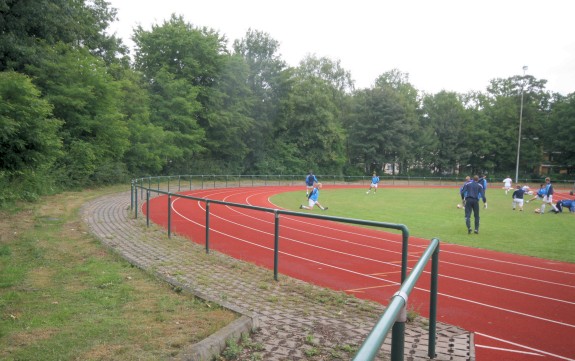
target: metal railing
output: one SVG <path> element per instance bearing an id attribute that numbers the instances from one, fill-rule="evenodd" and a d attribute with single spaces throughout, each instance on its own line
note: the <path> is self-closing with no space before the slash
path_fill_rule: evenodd
<path id="1" fill-rule="evenodd" d="M 186 195 L 155 189 L 145 188 L 133 184 L 131 197 L 134 210 L 135 218 L 138 218 L 138 188 L 142 189 L 146 194 L 146 223 L 149 227 L 150 207 L 150 194 L 154 193 L 167 196 L 167 218 L 168 222 L 167 227 L 167 234 L 170 239 L 172 231 L 172 198 L 176 197 L 179 198 L 204 202 L 206 206 L 205 209 L 205 243 L 206 253 L 209 253 L 210 247 L 210 204 L 219 204 L 227 206 L 255 210 L 274 214 L 274 280 L 278 279 L 279 230 L 280 214 L 298 217 L 319 219 L 359 225 L 398 230 L 402 232 L 402 250 L 401 283 L 405 280 L 407 272 L 407 264 L 409 233 L 408 228 L 404 225 L 391 223 L 372 221 L 350 218 L 326 216 L 318 214 L 298 212 L 261 207 L 244 204 L 216 200 Z"/>
<path id="2" fill-rule="evenodd" d="M 393 296 L 387 308 L 362 345 L 353 361 L 367 361 L 375 358 L 388 334 L 392 329 L 392 341 L 391 356 L 392 361 L 402 361 L 404 356 L 405 323 L 407 318 L 407 302 L 409 296 L 430 258 L 432 262 L 430 298 L 429 335 L 428 354 L 429 358 L 435 358 L 436 337 L 437 291 L 439 241 L 435 237 L 407 278 L 407 263 L 409 236 L 409 231 L 406 225 L 330 216 L 274 209 L 197 197 L 171 192 L 169 187 L 173 187 L 173 177 L 156 177 L 142 178 L 132 182 L 131 201 L 131 207 L 134 212 L 135 218 L 138 218 L 138 192 L 142 199 L 145 192 L 146 204 L 146 225 L 150 224 L 150 193 L 167 196 L 168 223 L 167 228 L 168 238 L 172 235 L 172 199 L 175 197 L 198 201 L 205 203 L 205 249 L 208 254 L 210 250 L 210 204 L 219 204 L 231 207 L 250 209 L 274 214 L 274 280 L 278 281 L 280 216 L 284 215 L 325 220 L 359 225 L 399 230 L 402 234 L 401 288 Z M 261 178 L 252 175 L 246 186 L 246 178 L 241 176 L 177 176 L 177 191 L 182 192 L 182 181 L 186 183 L 186 188 L 192 190 L 194 183 L 198 189 L 234 186 L 232 187 L 271 185 L 289 185 L 296 180 L 285 176 L 273 178 L 268 176 Z M 297 184 L 302 183 L 300 175 L 297 180 Z M 359 181 L 371 181 L 367 177 Z M 152 189 L 152 178 L 155 182 Z"/>
<path id="3" fill-rule="evenodd" d="M 369 361 L 374 359 L 384 342 L 391 328 L 392 330 L 391 361 L 399 361 L 403 360 L 404 354 L 404 341 L 405 323 L 407 320 L 407 304 L 409 296 L 430 258 L 432 259 L 431 283 L 430 288 L 430 304 L 428 357 L 432 359 L 436 356 L 435 350 L 436 344 L 437 293 L 438 281 L 439 245 L 439 239 L 434 238 L 416 265 L 412 270 L 409 276 L 402 284 L 399 290 L 393 296 L 385 311 L 368 336 L 353 359 L 355 361 Z"/>

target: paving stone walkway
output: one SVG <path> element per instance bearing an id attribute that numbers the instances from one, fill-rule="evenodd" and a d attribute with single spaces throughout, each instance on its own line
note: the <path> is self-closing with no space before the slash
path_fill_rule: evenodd
<path id="1" fill-rule="evenodd" d="M 177 359 L 192 360 L 211 360 L 220 353 L 229 338 L 239 339 L 241 334 L 252 334 L 238 360 L 292 361 L 303 360 L 350 360 L 383 312 L 385 308 L 376 302 L 366 301 L 281 275 L 278 282 L 273 279 L 273 272 L 213 251 L 206 255 L 205 248 L 177 235 L 168 238 L 166 230 L 154 225 L 147 226 L 145 218 L 141 216 L 136 220 L 130 209 L 130 193 L 126 192 L 104 196 L 83 205 L 82 216 L 93 234 L 109 247 L 133 264 L 196 296 L 230 309 L 241 315 L 237 321 L 198 344 L 183 349 Z M 434 360 L 475 360 L 473 334 L 465 330 L 438 322 L 437 356 Z M 406 324 L 405 361 L 427 360 L 428 335 L 426 329 L 426 320 L 418 317 L 415 321 Z M 390 360 L 390 335 L 376 360 Z"/>

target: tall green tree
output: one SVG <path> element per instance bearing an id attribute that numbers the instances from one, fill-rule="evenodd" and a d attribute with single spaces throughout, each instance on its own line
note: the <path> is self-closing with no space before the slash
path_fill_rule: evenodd
<path id="1" fill-rule="evenodd" d="M 173 151 L 173 145 L 168 141 L 169 135 L 162 127 L 151 123 L 150 118 L 150 96 L 147 85 L 140 74 L 130 69 L 122 69 L 122 73 L 118 75 L 118 81 L 121 92 L 120 111 L 123 115 L 128 129 L 130 146 L 124 155 L 124 161 L 129 173 L 134 176 L 156 175 L 161 173 L 166 163 L 166 159 L 170 157 Z"/>
<path id="2" fill-rule="evenodd" d="M 4 0 L 0 2 L 0 71 L 11 69 L 23 72 L 28 64 L 38 64 L 44 56 L 44 51 L 57 43 L 62 43 L 75 47 L 82 47 L 109 63 L 115 62 L 127 53 L 127 49 L 115 35 L 106 34 L 107 27 L 116 19 L 116 10 L 110 7 L 106 0 L 93 0 L 89 1 L 81 0 L 45 0 L 25 1 Z"/>
<path id="3" fill-rule="evenodd" d="M 400 156 L 409 143 L 410 126 L 405 121 L 405 110 L 402 106 L 400 97 L 396 91 L 388 87 L 375 87 L 370 89 L 360 90 L 354 94 L 353 106 L 348 125 L 349 141 L 352 157 L 356 163 L 363 163 L 366 171 L 370 171 L 370 164 L 376 164 L 380 166 L 387 164 L 394 164 L 401 161 Z"/>
<path id="4" fill-rule="evenodd" d="M 491 136 L 492 151 L 484 155 L 488 163 L 487 167 L 496 172 L 507 172 L 516 168 L 517 150 L 519 134 L 519 123 L 521 117 L 521 131 L 520 164 L 521 175 L 531 175 L 543 161 L 543 151 L 552 151 L 546 148 L 550 146 L 550 142 L 544 142 L 543 134 L 550 109 L 550 95 L 545 89 L 546 81 L 537 79 L 529 75 L 524 76 L 515 76 L 505 79 L 493 79 L 487 89 L 485 101 L 482 105 L 483 110 L 489 119 L 488 130 Z M 523 106 L 521 107 L 521 98 L 523 98 Z"/>
<path id="5" fill-rule="evenodd" d="M 427 120 L 433 129 L 436 140 L 435 146 L 433 150 L 433 162 L 429 165 L 432 171 L 441 174 L 454 174 L 459 170 L 461 165 L 466 163 L 472 150 L 468 148 L 467 141 L 467 137 L 473 137 L 473 128 L 470 134 L 466 132 L 466 124 L 469 118 L 469 114 L 464 107 L 459 95 L 453 92 L 442 91 L 434 95 L 427 95 L 423 101 L 423 108 L 424 116 Z"/>
<path id="6" fill-rule="evenodd" d="M 246 135 L 245 144 L 249 146 L 250 151 L 246 159 L 244 168 L 253 172 L 266 172 L 274 161 L 270 159 L 269 149 L 273 146 L 274 140 L 273 136 L 274 124 L 278 119 L 280 102 L 285 97 L 290 85 L 290 74 L 285 63 L 279 53 L 279 42 L 265 32 L 249 29 L 244 38 L 234 41 L 233 45 L 234 53 L 242 57 L 248 65 L 249 72 L 247 82 L 250 88 L 252 98 L 250 102 L 252 105 L 250 117 L 254 122 L 252 127 Z"/>
<path id="7" fill-rule="evenodd" d="M 52 112 L 53 107 L 46 100 L 41 98 L 40 91 L 35 87 L 30 78 L 25 75 L 9 71 L 0 73 L 0 171 L 15 175 L 27 171 L 44 171 L 50 168 L 60 154 L 62 146 L 58 133 L 62 123 L 54 118 Z"/>
<path id="8" fill-rule="evenodd" d="M 392 69 L 391 71 L 384 73 L 377 78 L 375 82 L 375 87 L 387 89 L 395 93 L 398 104 L 403 108 L 403 119 L 398 130 L 401 141 L 397 143 L 396 156 L 396 161 L 391 163 L 392 167 L 392 173 L 397 173 L 395 168 L 396 162 L 400 167 L 399 172 L 404 173 L 413 165 L 419 164 L 421 160 L 432 141 L 430 128 L 419 123 L 420 101 L 418 92 L 415 88 L 409 81 L 409 75 L 397 69 Z"/>
<path id="9" fill-rule="evenodd" d="M 135 30 L 134 39 L 136 45 L 135 68 L 143 74 L 149 85 L 151 105 L 150 111 L 152 123 L 160 126 L 169 132 L 175 148 L 171 158 L 166 160 L 166 167 L 170 166 L 170 172 L 187 172 L 198 169 L 198 164 L 204 159 L 203 165 L 216 163 L 208 159 L 213 155 L 230 155 L 225 139 L 233 138 L 234 130 L 245 128 L 245 119 L 237 113 L 238 107 L 234 108 L 231 120 L 229 111 L 233 108 L 230 99 L 226 97 L 226 81 L 232 82 L 231 72 L 226 73 L 227 66 L 232 66 L 233 62 L 226 50 L 226 39 L 211 29 L 195 27 L 187 22 L 180 16 L 173 15 L 161 25 L 153 26 L 151 31 L 146 31 L 140 27 Z M 225 110 L 225 99 L 230 107 Z"/>
<path id="10" fill-rule="evenodd" d="M 249 73 L 249 69 L 243 58 L 238 55 L 225 56 L 221 73 L 211 95 L 209 106 L 213 110 L 208 118 L 207 137 L 206 146 L 209 150 L 209 162 L 216 165 L 221 170 L 226 170 L 234 174 L 243 172 L 244 162 L 250 151 L 247 141 L 248 137 L 254 126 L 254 121 L 252 117 L 253 97 L 247 80 Z"/>
<path id="11" fill-rule="evenodd" d="M 344 133 L 338 118 L 339 111 L 338 104 L 334 101 L 332 85 L 319 77 L 311 76 L 299 76 L 292 79 L 293 85 L 288 95 L 282 102 L 280 116 L 275 125 L 274 138 L 274 154 L 281 154 L 284 161 L 285 171 L 300 173 L 307 169 L 319 169 L 323 172 L 339 174 L 345 161 L 344 144 Z"/>
<path id="12" fill-rule="evenodd" d="M 83 48 L 76 49 L 60 42 L 51 49 L 45 51 L 45 57 L 38 66 L 30 66 L 26 69 L 34 76 L 35 82 L 45 95 L 45 99 L 54 106 L 53 115 L 64 122 L 60 132 L 66 154 L 59 162 L 57 169 L 61 174 L 62 182 L 75 186 L 81 186 L 95 182 L 110 182 L 124 180 L 125 174 L 122 160 L 124 152 L 129 148 L 127 127 L 119 110 L 120 89 L 118 83 L 108 74 L 105 63 Z"/>
<path id="13" fill-rule="evenodd" d="M 566 168 L 570 174 L 575 174 L 575 93 L 572 93 L 565 97 L 556 95 L 553 104 L 548 126 L 542 131 L 542 137 L 549 142 L 550 149 L 553 149 L 553 160 L 556 164 Z"/>

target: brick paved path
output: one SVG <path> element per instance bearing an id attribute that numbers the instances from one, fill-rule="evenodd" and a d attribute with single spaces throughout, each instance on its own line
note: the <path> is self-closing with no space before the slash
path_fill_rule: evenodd
<path id="1" fill-rule="evenodd" d="M 178 287 L 206 300 L 217 303 L 242 315 L 236 322 L 200 343 L 184 349 L 178 359 L 191 360 L 209 360 L 220 352 L 229 337 L 239 338 L 240 334 L 252 331 L 250 346 L 245 349 L 239 359 L 272 361 L 295 360 L 350 360 L 384 310 L 382 305 L 319 287 L 281 275 L 279 281 L 274 281 L 273 272 L 213 251 L 207 255 L 203 247 L 176 235 L 168 239 L 166 230 L 153 225 L 147 228 L 145 218 L 135 219 L 130 211 L 130 192 L 101 197 L 83 205 L 82 216 L 95 236 L 130 262 Z M 459 328 L 438 323 L 437 360 L 475 360 L 472 334 Z M 427 320 L 419 318 L 406 326 L 405 360 L 427 360 L 428 335 L 425 326 Z M 390 338 L 388 337 L 378 360 L 389 360 Z"/>

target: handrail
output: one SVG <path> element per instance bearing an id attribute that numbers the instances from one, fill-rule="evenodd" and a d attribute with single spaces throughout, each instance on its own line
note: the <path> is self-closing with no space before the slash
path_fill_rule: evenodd
<path id="1" fill-rule="evenodd" d="M 430 297 L 430 317 L 428 354 L 429 358 L 435 358 L 435 343 L 437 291 L 439 240 L 434 238 L 421 257 L 407 278 L 402 284 L 399 290 L 393 296 L 387 308 L 363 343 L 353 360 L 356 361 L 367 361 L 375 359 L 378 352 L 386 338 L 391 328 L 400 323 L 404 324 L 406 321 L 406 310 L 408 298 L 415 285 L 422 273 L 429 259 L 432 258 L 432 271 Z M 395 340 L 396 333 L 394 331 L 392 342 L 392 361 L 403 360 L 403 340 Z"/>
<path id="2" fill-rule="evenodd" d="M 274 279 L 278 281 L 279 247 L 279 223 L 281 214 L 293 216 L 326 220 L 368 226 L 400 230 L 402 234 L 401 288 L 392 298 L 388 307 L 366 339 L 355 357 L 353 361 L 364 361 L 373 360 L 377 354 L 392 327 L 392 361 L 403 361 L 404 349 L 405 325 L 407 317 L 407 300 L 428 261 L 432 257 L 432 271 L 430 291 L 430 315 L 428 353 L 429 358 L 435 358 L 437 290 L 439 240 L 435 237 L 407 278 L 406 277 L 409 233 L 406 225 L 322 215 L 311 213 L 304 213 L 285 210 L 281 210 L 191 196 L 177 193 L 169 192 L 169 178 L 168 181 L 168 191 L 160 190 L 160 181 L 158 180 L 157 189 L 151 189 L 151 178 L 148 178 L 148 188 L 136 181 L 132 181 L 131 206 L 135 211 L 135 218 L 138 218 L 138 188 L 146 192 L 146 222 L 149 227 L 150 203 L 150 192 L 167 195 L 168 203 L 168 237 L 171 237 L 171 211 L 172 197 L 176 197 L 205 202 L 206 222 L 206 236 L 205 241 L 206 253 L 209 253 L 209 239 L 210 229 L 209 225 L 210 203 L 214 203 L 234 207 L 244 208 L 266 212 L 274 214 L 275 223 L 274 230 Z M 190 178 L 190 190 L 193 182 Z M 179 191 L 181 187 L 180 180 L 178 186 Z"/>
<path id="3" fill-rule="evenodd" d="M 132 184 L 135 201 L 135 218 L 138 218 L 137 193 L 137 188 L 143 188 L 146 192 L 147 203 L 146 220 L 149 226 L 149 203 L 150 192 L 166 195 L 168 196 L 168 237 L 171 237 L 171 197 L 177 197 L 192 200 L 206 202 L 206 253 L 209 253 L 209 204 L 212 203 L 241 208 L 256 210 L 275 214 L 275 220 L 276 226 L 274 232 L 276 243 L 274 247 L 274 252 L 276 256 L 274 260 L 274 279 L 278 280 L 278 265 L 277 254 L 279 250 L 277 246 L 277 240 L 279 237 L 279 215 L 283 214 L 298 217 L 311 218 L 368 226 L 398 230 L 402 232 L 402 259 L 400 284 L 405 280 L 407 272 L 407 260 L 408 252 L 409 230 L 405 225 L 392 223 L 365 220 L 331 216 L 309 213 L 304 213 L 285 210 L 281 210 L 245 204 L 222 201 L 186 195 L 148 188 Z"/>

